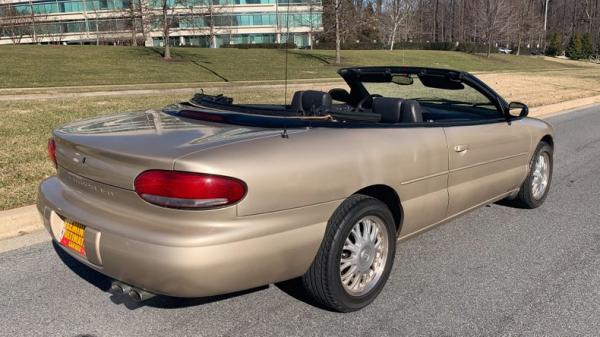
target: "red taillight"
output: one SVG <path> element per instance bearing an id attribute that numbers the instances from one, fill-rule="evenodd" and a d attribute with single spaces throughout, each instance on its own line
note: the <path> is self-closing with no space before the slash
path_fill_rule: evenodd
<path id="1" fill-rule="evenodd" d="M 165 207 L 193 209 L 198 208 L 206 208 L 230 205 L 239 201 L 245 196 L 247 189 L 246 184 L 242 181 L 234 178 L 216 175 L 175 171 L 157 170 L 150 170 L 142 173 L 136 178 L 134 184 L 135 190 L 140 197 L 150 203 Z"/>
<path id="2" fill-rule="evenodd" d="M 54 139 L 50 138 L 48 141 L 47 145 L 47 149 L 49 158 L 53 163 L 55 167 L 57 166 L 56 151 L 56 145 Z"/>

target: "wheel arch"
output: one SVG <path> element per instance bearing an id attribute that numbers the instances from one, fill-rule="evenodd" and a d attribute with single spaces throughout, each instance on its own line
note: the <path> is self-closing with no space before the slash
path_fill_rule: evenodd
<path id="1" fill-rule="evenodd" d="M 540 141 L 540 142 L 544 142 L 548 144 L 553 148 L 554 148 L 554 142 L 553 137 L 549 134 L 547 134 L 541 138 Z"/>
<path id="2" fill-rule="evenodd" d="M 381 184 L 366 186 L 353 194 L 357 194 L 366 195 L 374 198 L 384 203 L 390 210 L 393 216 L 397 232 L 395 233 L 399 234 L 403 224 L 404 213 L 400 198 L 395 190 L 391 187 L 387 185 Z"/>

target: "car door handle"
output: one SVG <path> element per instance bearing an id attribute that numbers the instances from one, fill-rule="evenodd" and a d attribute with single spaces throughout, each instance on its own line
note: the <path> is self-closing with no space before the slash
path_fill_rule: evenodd
<path id="1" fill-rule="evenodd" d="M 458 145 L 454 146 L 454 151 L 460 153 L 464 153 L 468 151 L 469 147 L 469 145 Z"/>

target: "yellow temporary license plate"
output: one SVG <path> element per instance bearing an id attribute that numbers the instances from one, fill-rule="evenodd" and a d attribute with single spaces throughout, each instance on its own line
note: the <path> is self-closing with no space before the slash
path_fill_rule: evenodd
<path id="1" fill-rule="evenodd" d="M 70 220 L 65 220 L 63 226 L 60 240 L 60 244 L 70 249 L 83 256 L 86 255 L 84 242 L 85 232 L 85 226 Z"/>

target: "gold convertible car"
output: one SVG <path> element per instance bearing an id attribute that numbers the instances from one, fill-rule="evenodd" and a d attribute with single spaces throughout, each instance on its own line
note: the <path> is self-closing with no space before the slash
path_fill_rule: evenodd
<path id="1" fill-rule="evenodd" d="M 528 107 L 520 102 L 509 103 L 473 75 L 461 71 L 411 67 L 363 67 L 338 70 L 348 86 L 324 92 L 312 90 L 295 92 L 290 105 L 235 104 L 230 96 L 197 94 L 189 101 L 155 110 L 100 117 L 73 123 L 55 129 L 47 147 L 58 173 L 40 183 L 38 209 L 56 244 L 80 262 L 114 279 L 111 289 L 141 301 L 157 294 L 181 297 L 199 297 L 233 292 L 300 277 L 307 292 L 322 306 L 342 312 L 358 310 L 373 301 L 384 286 L 392 268 L 397 243 L 477 207 L 505 199 L 519 208 L 536 208 L 543 203 L 549 191 L 553 165 L 553 130 L 546 122 L 528 117 Z"/>

